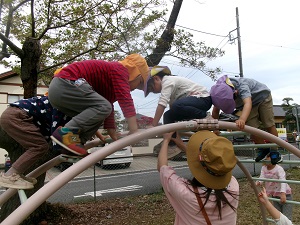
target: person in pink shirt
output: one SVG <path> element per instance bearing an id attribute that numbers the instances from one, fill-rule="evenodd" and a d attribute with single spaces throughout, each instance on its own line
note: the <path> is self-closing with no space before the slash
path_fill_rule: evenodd
<path id="1" fill-rule="evenodd" d="M 160 179 L 165 193 L 169 201 L 176 212 L 174 225 L 191 225 L 208 224 L 219 225 L 228 224 L 232 225 L 236 224 L 239 195 L 239 185 L 235 177 L 232 176 L 232 171 L 236 164 L 237 160 L 235 156 L 232 143 L 228 139 L 216 135 L 212 132 L 208 131 L 199 131 L 192 135 L 187 145 L 186 150 L 187 160 L 190 171 L 193 176 L 190 180 L 177 175 L 175 170 L 168 165 L 167 153 L 169 140 L 178 141 L 176 138 L 172 138 L 173 132 L 164 134 L 164 138 L 158 158 L 157 168 L 160 174 Z"/>
<path id="2" fill-rule="evenodd" d="M 269 197 L 276 198 L 280 200 L 279 202 L 275 201 L 273 203 L 274 207 L 291 220 L 292 220 L 292 212 L 293 204 L 288 204 L 287 205 L 286 200 L 292 200 L 292 192 L 291 188 L 287 183 L 271 182 L 265 182 L 265 186 L 266 192 Z M 262 165 L 261 172 L 259 179 L 260 178 L 286 180 L 286 174 L 284 169 L 279 165 L 273 165 L 270 163 L 265 162 L 263 167 Z M 258 186 L 262 186 L 264 182 L 262 181 L 257 181 L 256 184 Z M 266 160 L 270 160 L 270 155 L 267 155 Z"/>

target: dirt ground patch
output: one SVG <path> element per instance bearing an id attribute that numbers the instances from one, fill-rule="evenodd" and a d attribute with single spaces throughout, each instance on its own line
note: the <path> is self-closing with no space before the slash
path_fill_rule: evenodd
<path id="1" fill-rule="evenodd" d="M 52 204 L 45 220 L 43 224 L 54 225 L 96 225 L 100 224 L 107 225 L 159 225 L 157 224 L 172 225 L 174 222 L 175 214 L 173 209 L 169 203 L 163 192 L 155 193 L 155 194 L 131 197 L 119 198 L 94 202 L 69 204 L 65 205 L 59 204 Z M 238 225 L 253 225 L 262 224 L 262 219 L 257 200 L 252 188 L 246 179 L 239 180 L 240 188 L 240 198 L 238 210 Z M 287 171 L 287 179 L 294 180 L 300 180 L 300 168 L 295 168 Z M 294 205 L 293 210 L 293 220 L 294 224 L 300 224 L 300 208 L 298 205 Z M 291 184 L 294 201 L 300 201 L 300 185 Z"/>

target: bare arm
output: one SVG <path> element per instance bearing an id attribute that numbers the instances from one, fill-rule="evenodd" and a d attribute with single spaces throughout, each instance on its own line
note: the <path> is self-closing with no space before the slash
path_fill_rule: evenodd
<path id="1" fill-rule="evenodd" d="M 241 130 L 244 129 L 245 125 L 245 124 L 252 109 L 252 101 L 251 97 L 246 97 L 248 98 L 243 99 L 244 104 L 243 109 L 241 115 L 237 121 L 236 119 L 236 124 Z"/>
<path id="2" fill-rule="evenodd" d="M 118 138 L 117 133 L 115 129 L 111 128 L 110 128 L 108 129 L 107 130 L 108 134 L 115 142 Z"/>
<path id="3" fill-rule="evenodd" d="M 214 119 L 219 119 L 219 117 L 220 109 L 214 106 L 213 105 L 212 116 Z M 213 131 L 216 135 L 220 135 L 220 131 L 217 129 L 213 130 Z"/>
<path id="4" fill-rule="evenodd" d="M 105 142 L 105 139 L 109 137 L 105 136 L 105 138 L 98 129 L 97 132 L 94 134 L 103 142 Z"/>
<path id="5" fill-rule="evenodd" d="M 128 135 L 133 133 L 137 131 L 138 131 L 138 127 L 137 123 L 136 116 L 134 116 L 127 118 L 127 119 L 129 130 L 129 131 Z"/>
<path id="6" fill-rule="evenodd" d="M 219 115 L 220 109 L 216 108 L 218 107 L 213 106 L 212 115 L 213 118 L 215 119 L 219 119 Z"/>
<path id="7" fill-rule="evenodd" d="M 159 105 L 158 105 L 156 109 L 155 115 L 152 123 L 153 126 L 157 126 L 159 121 L 161 118 L 164 112 L 165 108 L 165 106 Z"/>
<path id="8" fill-rule="evenodd" d="M 263 187 L 261 191 L 258 196 L 259 197 L 259 201 L 264 205 L 266 209 L 272 217 L 274 219 L 278 220 L 280 217 L 280 213 L 273 205 L 269 200 L 267 195 L 266 192 L 265 188 Z"/>
<path id="9" fill-rule="evenodd" d="M 107 138 L 109 138 L 109 136 L 103 136 L 99 130 L 95 133 L 95 136 L 98 137 L 93 140 L 89 141 L 85 143 L 84 148 L 87 150 L 93 147 L 96 147 L 100 145 L 100 144 L 104 144 L 105 143 Z"/>
<path id="10" fill-rule="evenodd" d="M 171 138 L 171 140 L 175 142 L 175 143 L 182 151 L 186 152 L 187 148 L 186 144 L 184 144 L 184 143 L 179 135 L 177 133 L 177 137 L 175 138 Z"/>
<path id="11" fill-rule="evenodd" d="M 167 133 L 163 135 L 164 138 L 162 144 L 158 157 L 157 168 L 158 171 L 160 171 L 160 168 L 165 165 L 168 165 L 168 155 L 167 157 L 168 149 L 168 145 L 172 137 L 172 134 L 175 132 L 170 132 L 172 133 Z"/>

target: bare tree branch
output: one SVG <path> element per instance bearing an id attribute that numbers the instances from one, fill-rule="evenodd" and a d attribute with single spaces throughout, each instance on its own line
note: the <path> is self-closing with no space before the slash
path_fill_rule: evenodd
<path id="1" fill-rule="evenodd" d="M 0 34 L 0 38 L 3 42 L 2 47 L 2 51 L 0 54 L 0 60 L 1 60 L 6 57 L 10 57 L 10 55 L 7 51 L 7 46 L 8 46 L 21 58 L 23 55 L 23 51 L 20 49 L 15 45 L 8 39 L 10 33 L 10 29 L 12 25 L 14 11 L 15 11 L 24 4 L 30 1 L 31 0 L 24 0 L 24 1 L 19 3 L 19 4 L 14 7 L 13 8 L 12 4 L 9 4 L 9 10 L 6 28 L 5 34 L 4 36 L 1 32 Z M 2 10 L 2 4 L 1 6 L 1 12 Z M 3 3 L 1 0 L 1 4 Z"/>
<path id="2" fill-rule="evenodd" d="M 23 0 L 25 1 L 21 2 L 13 8 L 13 13 L 15 11 L 24 4 L 32 0 Z"/>
<path id="3" fill-rule="evenodd" d="M 35 22 L 34 7 L 34 0 L 31 0 L 31 18 L 32 24 L 31 29 L 32 37 L 35 37 Z"/>
<path id="4" fill-rule="evenodd" d="M 92 48 L 86 51 L 74 56 L 73 57 L 68 59 L 68 60 L 61 62 L 46 68 L 39 71 L 39 73 L 41 73 L 50 69 L 54 68 L 58 66 L 63 65 L 75 59 L 80 56 L 95 50 L 97 50 L 97 47 L 93 47 L 95 48 Z"/>
<path id="5" fill-rule="evenodd" d="M 6 44 L 21 58 L 23 57 L 23 53 L 22 49 L 19 48 L 4 35 L 1 32 L 0 34 L 0 39 Z"/>
<path id="6" fill-rule="evenodd" d="M 48 30 L 64 27 L 71 24 L 78 23 L 85 20 L 85 16 L 91 11 L 98 6 L 102 4 L 102 1 L 100 2 L 94 6 L 90 8 L 81 16 L 73 20 L 71 20 L 67 22 L 57 26 L 49 26 L 49 23 L 47 23 L 47 26 L 43 32 L 39 35 L 38 39 L 42 39 L 44 35 L 45 35 Z M 104 1 L 106 0 L 102 0 Z"/>

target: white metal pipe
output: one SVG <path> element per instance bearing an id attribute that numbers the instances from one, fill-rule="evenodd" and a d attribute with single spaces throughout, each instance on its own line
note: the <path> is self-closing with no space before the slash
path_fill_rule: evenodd
<path id="1" fill-rule="evenodd" d="M 36 178 L 50 169 L 56 165 L 66 160 L 64 160 L 60 155 L 48 161 L 31 172 L 26 176 L 28 177 L 32 177 Z M 14 195 L 17 193 L 17 189 L 10 188 L 0 195 L 0 207 Z"/>
<path id="2" fill-rule="evenodd" d="M 257 198 L 258 199 L 258 194 L 259 192 L 255 183 L 253 180 L 251 175 L 245 166 L 240 162 L 238 158 L 237 159 L 237 164 L 244 173 L 245 174 L 248 181 L 253 189 L 255 194 Z M 262 203 L 258 200 L 258 201 L 259 203 L 260 209 L 262 213 L 263 223 L 263 225 L 267 225 L 266 218 L 267 220 L 267 216 L 265 207 L 263 207 Z"/>
<path id="3" fill-rule="evenodd" d="M 179 130 L 182 131 L 196 131 L 202 129 L 209 129 L 212 127 L 215 129 L 215 125 L 209 126 L 199 123 L 199 120 L 193 120 L 191 121 L 181 122 L 159 126 L 140 131 L 125 137 L 102 148 L 101 151 L 96 151 L 82 159 L 78 162 L 61 173 L 35 193 L 23 204 L 22 204 L 3 221 L 1 225 L 15 225 L 19 224 L 47 199 L 64 185 L 70 181 L 79 174 L 97 162 L 103 159 L 117 150 L 142 140 L 148 138 L 168 132 Z M 245 126 L 245 132 L 262 137 L 281 146 L 295 154 L 296 156 L 300 157 L 300 151 L 296 148 L 288 143 L 273 135 L 261 130 L 247 126 Z M 218 124 L 220 128 L 225 129 L 237 130 L 236 123 L 219 121 Z"/>
<path id="4" fill-rule="evenodd" d="M 248 126 L 245 126 L 245 129 L 242 131 L 264 138 L 273 143 L 275 143 L 280 146 L 284 148 L 294 154 L 298 157 L 300 158 L 300 150 L 292 145 L 276 136 L 265 131 Z M 227 122 L 219 121 L 219 127 L 223 129 L 228 129 L 237 130 L 237 128 L 236 124 L 231 122 Z"/>
<path id="5" fill-rule="evenodd" d="M 0 225 L 15 225 L 19 224 L 26 218 L 39 206 L 47 199 L 64 185 L 70 181 L 79 174 L 97 162 L 103 159 L 107 156 L 120 149 L 149 137 L 150 137 L 169 132 L 176 130 L 187 129 L 193 130 L 197 129 L 197 121 L 188 121 L 186 122 L 181 122 L 155 127 L 141 131 L 135 133 L 127 136 L 104 147 L 100 151 L 96 151 L 89 155 L 85 157 L 61 173 L 45 185 L 35 193 L 22 204 L 3 221 Z"/>

